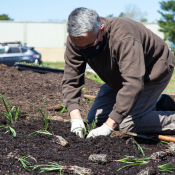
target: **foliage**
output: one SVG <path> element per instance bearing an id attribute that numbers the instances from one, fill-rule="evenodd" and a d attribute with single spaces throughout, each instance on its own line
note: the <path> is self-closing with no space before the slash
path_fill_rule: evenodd
<path id="1" fill-rule="evenodd" d="M 31 164 L 26 160 L 24 159 L 29 158 L 30 158 L 34 160 L 35 162 L 36 163 L 37 163 L 36 159 L 33 157 L 29 155 L 25 155 L 27 156 L 23 156 L 19 158 L 17 156 L 16 159 L 18 159 L 18 160 L 22 165 L 24 168 L 25 169 L 30 172 L 34 172 L 33 171 L 31 168 Z"/>
<path id="2" fill-rule="evenodd" d="M 147 22 L 147 19 L 145 18 L 143 18 L 139 21 L 142 22 Z"/>
<path id="3" fill-rule="evenodd" d="M 121 168 L 120 168 L 116 171 L 119 171 L 124 168 L 130 166 L 145 165 L 149 163 L 150 162 L 145 160 L 150 160 L 151 158 L 152 157 L 144 158 L 136 158 L 133 156 L 127 156 L 124 158 L 116 161 L 120 162 L 127 163 L 130 165 L 126 165 Z"/>
<path id="4" fill-rule="evenodd" d="M 145 12 L 141 12 L 139 8 L 135 5 L 134 4 L 130 4 L 126 6 L 125 5 L 125 9 L 123 13 L 122 11 L 119 16 L 120 17 L 129 18 L 136 21 L 141 22 L 145 22 L 148 20 L 144 17 L 148 14 Z"/>
<path id="5" fill-rule="evenodd" d="M 105 17 L 114 17 L 114 14 L 110 14 Z"/>
<path id="6" fill-rule="evenodd" d="M 81 92 L 86 89 L 84 86 L 81 90 Z"/>
<path id="7" fill-rule="evenodd" d="M 61 109 L 60 113 L 64 113 L 68 111 L 67 110 L 64 104 L 61 104 L 62 110 Z"/>
<path id="8" fill-rule="evenodd" d="M 7 14 L 1 14 L 0 16 L 0 20 L 9 20 L 13 21 L 12 17 L 11 19 Z"/>
<path id="9" fill-rule="evenodd" d="M 33 169 L 32 170 L 40 173 L 52 171 L 60 170 L 60 175 L 63 168 L 64 170 L 65 168 L 65 167 L 56 163 L 57 162 L 49 162 L 49 164 L 44 164 L 31 166 Z"/>
<path id="10" fill-rule="evenodd" d="M 28 135 L 31 137 L 28 137 L 28 139 L 34 137 L 39 134 L 43 134 L 52 135 L 54 135 L 49 132 L 50 131 L 44 130 L 39 130 L 34 132 Z"/>
<path id="11" fill-rule="evenodd" d="M 91 128 L 88 122 L 88 120 L 86 116 L 86 120 L 83 121 L 85 122 L 87 129 L 87 131 L 82 128 L 82 132 L 84 133 L 84 138 L 86 138 L 86 137 L 90 132 L 91 131 L 94 129 L 95 129 L 97 121 L 98 120 L 93 120 L 91 126 Z"/>
<path id="12" fill-rule="evenodd" d="M 140 162 L 127 165 L 124 166 L 118 169 L 117 171 L 119 171 L 124 168 L 130 166 L 144 165 L 148 164 L 150 162 L 144 161 L 142 161 Z"/>
<path id="13" fill-rule="evenodd" d="M 36 172 L 40 173 L 54 171 L 58 171 L 59 169 L 59 175 L 62 175 L 62 172 L 66 169 L 74 172 L 72 173 L 74 174 L 91 174 L 91 170 L 83 167 L 73 166 L 64 166 L 60 165 L 55 162 L 49 162 L 48 164 L 44 164 L 38 165 L 36 164 L 37 162 L 35 158 L 29 155 L 25 155 L 27 156 L 23 156 L 19 158 L 17 157 L 15 157 L 22 165 L 27 171 L 32 172 Z M 35 164 L 33 165 L 31 165 L 31 163 L 24 159 L 29 158 L 30 158 L 34 160 Z"/>
<path id="14" fill-rule="evenodd" d="M 19 115 L 19 107 L 15 106 L 12 106 L 8 100 L 1 94 L 0 93 L 0 98 L 2 99 L 4 106 L 6 110 L 6 111 L 1 113 L 12 123 L 18 119 L 18 117 L 22 116 L 23 115 Z M 2 127 L 1 131 L 3 129 L 7 129 L 7 132 L 6 130 L 5 134 L 9 132 L 9 131 L 14 135 L 12 136 L 16 137 L 16 133 L 14 129 L 7 124 L 6 125 L 0 126 L 1 129 Z M 26 115 L 28 115 L 27 113 Z"/>
<path id="15" fill-rule="evenodd" d="M 174 167 L 171 163 L 167 163 L 169 164 L 166 164 L 158 166 L 158 170 L 161 171 L 173 173 L 175 173 L 175 165 Z"/>
<path id="16" fill-rule="evenodd" d="M 100 82 L 98 83 L 103 83 L 103 82 L 98 75 L 94 74 L 95 81 Z"/>
<path id="17" fill-rule="evenodd" d="M 45 113 L 45 100 L 44 98 L 43 106 L 43 110 L 42 110 L 32 103 L 28 101 L 28 103 L 29 103 L 36 107 L 40 112 L 44 120 L 45 126 L 45 130 L 49 129 L 48 128 L 49 122 L 50 113 L 48 114 L 48 118 L 46 118 Z"/>
<path id="18" fill-rule="evenodd" d="M 0 130 L 4 129 L 8 129 L 7 130 L 4 134 L 8 133 L 10 131 L 13 135 L 13 137 L 16 137 L 16 131 L 11 127 L 7 124 L 6 125 L 0 126 L 0 128 L 3 128 L 1 129 Z"/>
<path id="19" fill-rule="evenodd" d="M 19 116 L 18 117 L 19 111 L 19 107 L 15 106 L 12 106 L 8 100 L 1 94 L 0 93 L 0 97 L 2 100 L 6 110 L 6 111 L 1 113 L 12 123 L 17 120 Z"/>
<path id="20" fill-rule="evenodd" d="M 86 102 L 89 103 L 93 103 L 94 101 L 89 99 L 88 97 L 84 97 L 86 98 Z"/>
<path id="21" fill-rule="evenodd" d="M 161 1 L 160 3 L 160 7 L 164 12 L 165 10 L 165 13 L 161 11 L 157 11 L 162 15 L 162 17 L 158 22 L 159 26 L 161 27 L 160 31 L 165 33 L 165 35 L 170 37 L 170 39 L 171 37 L 174 43 L 175 41 L 175 0 L 170 0 L 168 1 Z"/>
<path id="22" fill-rule="evenodd" d="M 132 138 L 132 139 L 135 143 L 137 146 L 139 151 L 140 150 L 142 152 L 143 156 L 145 156 L 144 152 L 141 146 Z"/>

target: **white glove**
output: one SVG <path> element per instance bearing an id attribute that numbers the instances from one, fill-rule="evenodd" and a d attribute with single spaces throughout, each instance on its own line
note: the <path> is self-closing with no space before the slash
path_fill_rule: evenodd
<path id="1" fill-rule="evenodd" d="M 99 136 L 101 135 L 106 136 L 111 134 L 111 132 L 115 131 L 112 129 L 104 123 L 102 126 L 92 130 L 91 132 L 90 130 L 90 132 L 86 138 L 94 137 Z"/>
<path id="2" fill-rule="evenodd" d="M 81 138 L 84 138 L 84 132 L 82 131 L 86 131 L 85 125 L 84 124 L 83 119 L 72 119 L 71 122 L 71 132 L 75 133 L 75 134 Z"/>

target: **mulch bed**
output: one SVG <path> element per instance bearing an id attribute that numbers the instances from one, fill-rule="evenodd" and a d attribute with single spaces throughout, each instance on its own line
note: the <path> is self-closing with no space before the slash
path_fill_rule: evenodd
<path id="1" fill-rule="evenodd" d="M 92 154 L 106 154 L 113 160 L 117 160 L 125 157 L 125 155 L 139 157 L 137 158 L 142 158 L 143 156 L 136 146 L 130 144 L 126 144 L 126 141 L 129 137 L 125 135 L 121 138 L 121 133 L 113 137 L 107 136 L 108 137 L 100 136 L 96 138 L 82 139 L 70 132 L 70 122 L 64 122 L 64 120 L 68 120 L 69 116 L 67 112 L 61 113 L 58 111 L 50 111 L 50 116 L 49 129 L 50 132 L 61 136 L 68 141 L 69 145 L 65 147 L 52 142 L 52 136 L 44 135 L 40 134 L 32 138 L 28 139 L 28 135 L 35 131 L 44 130 L 44 122 L 39 111 L 33 106 L 26 101 L 31 102 L 42 109 L 44 100 L 45 98 L 45 108 L 63 103 L 61 90 L 62 90 L 61 82 L 63 75 L 54 73 L 42 74 L 30 71 L 19 71 L 13 67 L 8 68 L 0 67 L 0 93 L 14 106 L 18 106 L 20 103 L 20 114 L 30 114 L 36 117 L 27 116 L 23 116 L 11 125 L 1 113 L 0 118 L 0 125 L 8 124 L 15 129 L 17 135 L 14 139 L 11 133 L 6 133 L 5 135 L 3 130 L 0 131 L 0 175 L 11 174 L 15 175 L 18 174 L 36 174 L 38 173 L 26 171 L 22 166 L 15 158 L 17 156 L 19 157 L 27 155 L 31 155 L 37 160 L 38 164 L 48 164 L 48 162 L 56 162 L 61 165 L 66 166 L 74 165 L 91 169 L 94 174 L 104 175 L 125 174 L 138 174 L 143 169 L 147 167 L 152 167 L 156 169 L 157 166 L 167 163 L 173 160 L 174 156 L 167 156 L 167 160 L 157 161 L 152 161 L 146 165 L 140 166 L 127 167 L 118 172 L 116 170 L 127 164 L 116 162 L 111 162 L 104 165 L 98 164 L 94 164 L 88 161 L 88 157 Z M 138 138 L 134 138 L 141 146 L 150 149 L 144 149 L 145 157 L 151 156 L 153 152 L 163 151 L 166 149 L 166 145 L 159 142 Z M 85 93 L 91 95 L 97 95 L 101 84 L 86 78 L 85 85 Z M 81 111 L 83 117 L 87 116 L 88 112 L 92 105 L 92 103 L 88 103 L 82 94 L 81 101 Z M 2 100 L 0 100 L 0 111 L 5 111 L 5 110 Z M 55 172 L 47 172 L 42 174 L 59 174 L 59 171 Z M 62 174 L 71 174 L 71 170 L 65 170 Z M 160 172 L 156 170 L 155 174 L 169 174 L 171 173 Z M 48 110 L 45 115 L 48 116 Z"/>

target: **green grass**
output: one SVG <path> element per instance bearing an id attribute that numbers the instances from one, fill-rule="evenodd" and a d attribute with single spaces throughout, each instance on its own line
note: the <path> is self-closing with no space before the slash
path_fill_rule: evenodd
<path id="1" fill-rule="evenodd" d="M 43 65 L 48 66 L 52 68 L 55 68 L 64 69 L 64 67 L 65 63 L 63 62 L 44 62 Z M 100 79 L 98 75 L 95 74 L 90 72 L 86 72 L 85 75 L 86 78 L 96 81 L 103 84 L 105 83 Z"/>
<path id="2" fill-rule="evenodd" d="M 43 62 L 43 65 L 48 66 L 52 68 L 64 69 L 64 67 L 65 63 L 63 62 Z"/>
<path id="3" fill-rule="evenodd" d="M 175 71 L 174 71 L 171 79 L 168 85 L 164 91 L 164 93 L 175 93 Z"/>
<path id="4" fill-rule="evenodd" d="M 166 88 L 163 93 L 168 93 L 166 94 L 171 93 L 175 93 L 175 71 L 174 71 L 171 79 L 167 87 Z M 64 69 L 64 67 L 65 63 L 63 62 L 44 62 L 44 65 L 48 65 L 50 67 L 55 68 Z M 95 74 L 90 72 L 86 72 L 85 77 L 87 78 L 98 82 L 104 84 L 104 82 L 100 79 L 98 75 Z"/>

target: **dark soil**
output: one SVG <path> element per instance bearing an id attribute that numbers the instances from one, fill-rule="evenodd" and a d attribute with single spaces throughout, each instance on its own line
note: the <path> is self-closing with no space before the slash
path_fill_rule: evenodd
<path id="1" fill-rule="evenodd" d="M 134 156 L 139 158 L 144 157 L 135 145 L 130 144 L 126 144 L 126 140 L 129 138 L 124 132 L 124 136 L 120 133 L 113 134 L 113 137 L 107 136 L 108 137 L 101 136 L 96 138 L 82 139 L 70 132 L 70 122 L 63 122 L 69 118 L 68 112 L 62 113 L 58 111 L 50 111 L 50 115 L 49 130 L 50 132 L 63 137 L 69 144 L 66 148 L 52 141 L 54 136 L 42 135 L 38 135 L 32 138 L 28 139 L 28 135 L 35 131 L 44 130 L 44 122 L 38 110 L 26 101 L 30 101 L 41 109 L 45 98 L 45 106 L 48 107 L 63 103 L 62 102 L 61 81 L 63 75 L 50 73 L 46 74 L 41 74 L 29 71 L 18 71 L 15 67 L 8 68 L 0 67 L 0 93 L 14 106 L 18 106 L 20 103 L 20 114 L 28 114 L 33 115 L 36 117 L 26 116 L 20 117 L 15 123 L 11 124 L 0 114 L 0 125 L 9 124 L 17 132 L 17 137 L 13 138 L 12 134 L 8 133 L 4 134 L 4 130 L 0 130 L 0 175 L 11 174 L 38 174 L 33 172 L 27 172 L 15 158 L 27 155 L 31 155 L 37 160 L 38 164 L 48 164 L 48 162 L 56 162 L 61 165 L 66 166 L 75 165 L 91 169 L 94 174 L 107 175 L 122 174 L 136 174 L 147 167 L 152 167 L 156 169 L 157 166 L 172 161 L 173 156 L 167 156 L 167 160 L 157 161 L 152 161 L 146 165 L 140 166 L 127 167 L 118 172 L 116 170 L 127 164 L 116 162 L 111 162 L 104 165 L 94 164 L 88 161 L 88 157 L 92 154 L 106 154 L 113 160 L 117 160 L 125 157 L 125 155 L 130 156 Z M 144 150 L 146 157 L 151 156 L 153 152 L 165 151 L 166 145 L 159 142 L 138 138 L 134 138 L 143 148 L 149 148 Z M 101 84 L 88 79 L 86 79 L 85 88 L 86 86 L 86 93 L 93 95 L 97 95 Z M 82 94 L 81 101 L 81 111 L 84 118 L 87 115 L 92 103 L 87 103 Z M 1 99 L 0 102 L 0 111 L 5 111 L 5 108 Z M 42 174 L 59 174 L 59 171 L 49 172 Z M 71 171 L 64 170 L 63 174 L 70 174 Z M 165 174 L 162 172 L 158 172 L 157 169 L 155 174 Z"/>

